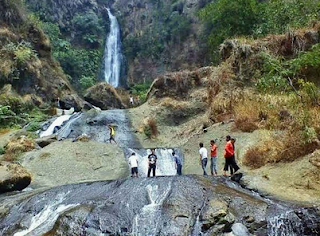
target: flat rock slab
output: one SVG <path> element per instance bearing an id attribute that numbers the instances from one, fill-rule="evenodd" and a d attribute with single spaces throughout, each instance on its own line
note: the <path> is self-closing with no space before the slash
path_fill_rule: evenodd
<path id="1" fill-rule="evenodd" d="M 54 142 L 40 150 L 36 150 L 26 153 L 22 158 L 22 165 L 26 167 L 33 175 L 33 187 L 48 186 L 53 186 L 90 181 L 105 180 L 110 180 L 127 177 L 129 174 L 129 168 L 124 156 L 123 151 L 117 146 L 113 144 L 102 143 L 91 141 L 85 142 L 81 141 L 73 142 L 69 140 L 68 140 Z"/>

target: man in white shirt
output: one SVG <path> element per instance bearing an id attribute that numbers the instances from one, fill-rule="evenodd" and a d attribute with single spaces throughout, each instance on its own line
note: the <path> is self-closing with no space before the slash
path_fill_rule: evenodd
<path id="1" fill-rule="evenodd" d="M 206 169 L 208 157 L 208 153 L 206 148 L 204 147 L 203 143 L 201 143 L 199 144 L 200 148 L 199 150 L 200 158 L 200 162 L 202 166 L 203 172 L 204 170 L 204 175 L 207 175 Z"/>
<path id="2" fill-rule="evenodd" d="M 130 177 L 138 177 L 138 159 L 135 153 L 131 153 L 133 154 L 129 157 L 128 161 L 131 168 L 131 172 L 132 176 Z"/>

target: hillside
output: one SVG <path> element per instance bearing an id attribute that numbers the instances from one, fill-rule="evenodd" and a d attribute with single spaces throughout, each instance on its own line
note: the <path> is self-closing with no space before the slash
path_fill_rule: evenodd
<path id="1" fill-rule="evenodd" d="M 230 134 L 238 140 L 236 144 L 238 161 L 247 175 L 245 180 L 249 187 L 261 190 L 267 193 L 297 200 L 313 201 L 318 198 L 320 187 L 319 163 L 320 135 L 319 119 L 320 109 L 320 94 L 318 69 L 320 65 L 319 54 L 319 23 L 313 27 L 302 29 L 281 35 L 274 35 L 256 40 L 242 39 L 227 40 L 221 46 L 221 55 L 223 62 L 217 67 L 202 68 L 194 71 L 185 71 L 177 73 L 170 73 L 156 79 L 150 89 L 147 103 L 130 111 L 133 124 L 137 130 L 141 133 L 140 138 L 145 147 L 159 146 L 164 147 L 179 146 L 183 148 L 186 158 L 184 167 L 185 173 L 192 173 L 201 174 L 201 169 L 198 163 L 197 149 L 199 142 L 204 142 L 208 146 L 211 139 L 216 139 L 219 147 L 219 168 L 220 172 L 223 165 L 223 149 L 225 136 Z M 157 127 L 156 138 L 146 141 L 145 137 L 147 128 L 150 124 Z"/>
<path id="2" fill-rule="evenodd" d="M 46 108 L 48 104 L 55 103 L 56 98 L 60 97 L 61 103 L 67 109 L 74 107 L 79 110 L 81 107 L 81 100 L 72 88 L 67 78 L 58 63 L 53 60 L 51 56 L 51 46 L 47 37 L 34 19 L 26 13 L 23 3 L 19 0 L 13 1 L 0 1 L 0 12 L 5 13 L 0 16 L 0 53 L 1 57 L 0 72 L 0 82 L 1 96 L 0 103 L 2 112 L 9 117 L 13 115 L 19 115 L 23 113 L 27 113 L 35 107 Z M 0 120 L 3 126 L 7 121 L 6 116 Z M 25 118 L 22 114 L 20 117 Z"/>
<path id="3" fill-rule="evenodd" d="M 44 23 L 45 30 L 53 42 L 54 48 L 53 53 L 62 66 L 65 72 L 72 78 L 72 82 L 80 89 L 88 85 L 84 83 L 90 79 L 94 82 L 101 78 L 100 72 L 102 67 L 103 54 L 106 36 L 109 32 L 109 20 L 106 8 L 110 8 L 117 18 L 120 24 L 122 45 L 125 59 L 121 74 L 123 79 L 127 81 L 128 85 L 150 81 L 162 73 L 199 67 L 209 63 L 204 25 L 197 16 L 197 12 L 211 0 L 187 0 L 177 1 L 167 0 L 163 1 L 145 0 L 134 0 L 129 2 L 124 0 L 106 1 L 87 0 L 83 1 L 62 0 L 58 1 L 46 0 L 26 0 L 27 4 L 33 13 L 39 16 Z"/>

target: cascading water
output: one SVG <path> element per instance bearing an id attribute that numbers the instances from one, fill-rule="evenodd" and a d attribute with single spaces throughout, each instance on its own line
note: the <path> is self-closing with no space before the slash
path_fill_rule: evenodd
<path id="1" fill-rule="evenodd" d="M 157 155 L 157 164 L 156 175 L 159 176 L 171 176 L 176 175 L 177 172 L 175 166 L 175 161 L 172 156 L 173 149 L 161 148 L 159 148 L 155 150 L 155 154 Z M 125 154 L 128 158 L 133 152 L 137 154 L 138 160 L 139 165 L 138 163 L 139 177 L 143 177 L 147 176 L 148 166 L 148 155 L 152 153 L 150 149 L 126 149 Z M 179 149 L 175 149 L 176 153 L 183 158 L 183 154 L 182 153 Z"/>
<path id="2" fill-rule="evenodd" d="M 69 193 L 65 194 L 61 194 L 59 195 L 57 200 L 53 201 L 49 204 L 41 211 L 33 217 L 32 217 L 29 228 L 25 229 L 25 230 L 15 233 L 14 236 L 36 235 L 42 235 L 44 231 L 45 232 L 46 232 L 53 227 L 56 221 L 60 215 L 61 214 L 66 211 L 77 206 L 76 204 L 69 204 L 67 205 L 63 204 L 63 202 L 68 194 Z"/>
<path id="3" fill-rule="evenodd" d="M 54 121 L 48 128 L 48 129 L 40 133 L 40 137 L 44 137 L 52 135 L 54 132 L 56 127 L 58 127 L 62 126 L 64 122 L 68 121 L 71 117 L 73 115 L 63 115 L 55 119 Z"/>
<path id="4" fill-rule="evenodd" d="M 160 229 L 158 224 L 161 218 L 162 205 L 165 200 L 168 196 L 171 190 L 171 182 L 168 182 L 167 186 L 164 187 L 164 189 L 161 189 L 163 186 L 160 189 L 159 185 L 148 185 L 146 188 L 150 204 L 144 206 L 141 210 L 139 214 L 135 216 L 133 223 L 132 229 L 132 236 L 149 236 L 158 235 Z"/>
<path id="5" fill-rule="evenodd" d="M 110 20 L 110 31 L 106 41 L 104 57 L 104 72 L 103 70 L 104 79 L 106 82 L 114 87 L 119 87 L 120 83 L 120 73 L 122 60 L 121 45 L 120 34 L 120 30 L 118 22 L 115 16 L 111 13 L 110 9 L 107 9 L 109 18 Z"/>

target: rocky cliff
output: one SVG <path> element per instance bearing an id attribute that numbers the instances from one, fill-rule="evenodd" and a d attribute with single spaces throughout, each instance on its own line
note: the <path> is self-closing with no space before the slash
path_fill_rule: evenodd
<path id="1" fill-rule="evenodd" d="M 81 104 L 80 100 L 71 87 L 65 75 L 59 65 L 51 57 L 51 47 L 48 39 L 38 25 L 36 21 L 27 15 L 22 1 L 10 1 L 0 0 L 0 52 L 1 57 L 0 72 L 0 88 L 7 84 L 11 84 L 13 89 L 17 91 L 19 95 L 23 95 L 30 94 L 38 96 L 37 101 L 44 102 L 51 102 L 60 97 L 66 106 L 73 106 L 80 108 Z M 6 95 L 2 93 L 1 101 L 4 101 Z"/>
<path id="2" fill-rule="evenodd" d="M 108 32 L 109 21 L 106 9 L 108 6 L 112 10 L 117 17 L 121 27 L 123 49 L 126 59 L 126 74 L 129 84 L 152 80 L 157 76 L 166 72 L 199 67 L 208 63 L 208 59 L 204 29 L 197 16 L 197 11 L 213 0 L 182 0 L 178 1 L 168 0 L 163 1 L 153 0 L 134 0 L 130 1 L 122 0 L 114 0 L 105 2 L 94 0 L 75 1 L 67 0 L 61 0 L 57 1 L 49 0 L 42 1 L 36 0 L 28 0 L 27 2 L 31 10 L 39 14 L 42 20 L 53 22 L 58 24 L 62 33 L 72 44 L 82 48 L 93 48 L 98 49 L 102 53 L 105 36 Z M 80 15 L 84 18 L 88 13 L 95 15 L 98 20 L 97 24 L 105 32 L 92 32 L 91 35 L 95 35 L 99 42 L 95 46 L 88 42 L 78 39 L 89 32 L 87 29 L 83 29 L 76 24 L 75 16 Z M 102 54 L 99 55 L 100 61 L 102 61 Z M 95 70 L 99 70 L 99 66 L 95 66 Z"/>

